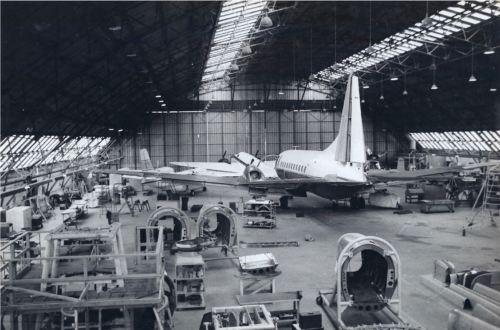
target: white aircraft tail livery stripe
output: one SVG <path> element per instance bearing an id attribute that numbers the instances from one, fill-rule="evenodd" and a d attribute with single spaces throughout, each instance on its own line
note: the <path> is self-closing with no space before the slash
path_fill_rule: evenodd
<path id="1" fill-rule="evenodd" d="M 362 163 L 366 162 L 365 146 L 361 112 L 361 107 L 359 95 L 359 90 L 358 77 L 354 76 L 350 76 L 347 85 L 346 92 L 339 130 L 339 134 L 334 141 L 325 151 L 331 152 L 335 154 L 335 160 L 341 162 Z"/>
<path id="2" fill-rule="evenodd" d="M 148 153 L 146 149 L 141 149 L 140 151 L 140 155 L 142 170 L 145 171 L 149 171 L 154 170 L 153 166 Z"/>

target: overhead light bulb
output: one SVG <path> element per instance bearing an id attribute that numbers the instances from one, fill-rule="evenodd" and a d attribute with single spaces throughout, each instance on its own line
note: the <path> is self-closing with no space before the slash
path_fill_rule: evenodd
<path id="1" fill-rule="evenodd" d="M 163 103 L 164 101 L 163 100 L 159 100 L 159 103 Z"/>
<path id="2" fill-rule="evenodd" d="M 165 104 L 160 105 L 163 107 L 167 105 Z"/>
<path id="3" fill-rule="evenodd" d="M 493 87 L 489 89 L 491 90 L 489 91 L 493 92 L 497 91 L 497 88 Z"/>
<path id="4" fill-rule="evenodd" d="M 161 95 L 156 95 L 156 98 L 161 98 Z"/>
<path id="5" fill-rule="evenodd" d="M 288 112 L 288 109 L 287 108 L 284 108 L 283 112 L 286 112 L 284 113 Z"/>
<path id="6" fill-rule="evenodd" d="M 247 45 L 243 47 L 242 50 L 242 54 L 244 55 L 248 55 L 252 54 L 252 50 L 249 45 Z"/>
<path id="7" fill-rule="evenodd" d="M 309 77 L 310 82 L 311 81 L 315 79 L 314 75 L 312 73 Z"/>
<path id="8" fill-rule="evenodd" d="M 405 89 L 403 93 L 403 95 L 408 95 L 408 93 L 406 89 Z"/>
<path id="9" fill-rule="evenodd" d="M 384 100 L 384 96 L 382 94 L 380 97 L 380 100 Z"/>
<path id="10" fill-rule="evenodd" d="M 278 92 L 279 95 L 283 95 L 284 93 L 280 88 L 279 94 Z"/>
<path id="11" fill-rule="evenodd" d="M 423 27 L 427 27 L 432 25 L 432 19 L 428 17 L 428 14 L 426 14 L 426 17 L 422 20 L 421 25 Z"/>
<path id="12" fill-rule="evenodd" d="M 438 88 L 434 83 L 431 88 L 431 90 L 437 90 Z"/>
<path id="13" fill-rule="evenodd" d="M 339 68 L 339 66 L 336 62 L 332 67 L 333 70 L 338 70 Z"/>
<path id="14" fill-rule="evenodd" d="M 489 48 L 488 46 L 484 53 L 484 54 L 488 55 L 496 53 L 495 52 L 492 47 L 489 46 Z"/>
<path id="15" fill-rule="evenodd" d="M 239 66 L 236 64 L 232 64 L 230 68 L 232 72 L 233 71 L 237 71 L 239 70 Z"/>
<path id="16" fill-rule="evenodd" d="M 436 66 L 435 63 L 432 63 L 429 67 L 430 70 L 436 70 Z"/>
<path id="17" fill-rule="evenodd" d="M 264 100 L 262 99 L 261 98 L 260 103 L 264 103 Z"/>
<path id="18" fill-rule="evenodd" d="M 254 105 L 255 108 L 257 106 L 257 102 L 255 102 Z"/>
<path id="19" fill-rule="evenodd" d="M 371 87 L 368 85 L 363 85 L 364 90 L 365 89 L 369 89 Z"/>
<path id="20" fill-rule="evenodd" d="M 469 80 L 469 82 L 475 82 L 477 80 L 474 76 L 473 74 L 472 74 Z"/>
<path id="21" fill-rule="evenodd" d="M 267 16 L 267 13 L 266 16 L 262 18 L 260 23 L 260 27 L 268 28 L 273 26 L 272 20 Z"/>
<path id="22" fill-rule="evenodd" d="M 364 97 L 361 101 L 361 103 L 365 103 Z"/>
<path id="23" fill-rule="evenodd" d="M 123 130 L 124 129 L 119 129 L 118 132 L 122 132 Z"/>
<path id="24" fill-rule="evenodd" d="M 390 76 L 390 80 L 393 81 L 397 81 L 398 79 L 398 77 L 393 73 L 391 73 Z"/>
<path id="25" fill-rule="evenodd" d="M 110 131 L 113 131 L 115 129 L 113 128 L 109 128 Z"/>
<path id="26" fill-rule="evenodd" d="M 364 51 L 369 54 L 373 52 L 374 52 L 374 50 L 372 46 L 371 45 L 370 43 L 369 47 Z"/>

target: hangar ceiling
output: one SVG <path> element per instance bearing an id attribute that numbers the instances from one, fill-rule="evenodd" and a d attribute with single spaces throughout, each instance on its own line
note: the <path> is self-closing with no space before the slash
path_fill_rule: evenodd
<path id="1" fill-rule="evenodd" d="M 223 2 L 208 1 L 118 2 L 59 2 L 2 2 L 2 75 L 1 126 L 3 136 L 19 134 L 62 136 L 105 136 L 114 137 L 134 134 L 140 126 L 148 123 L 147 111 L 200 109 L 198 102 L 188 100 L 188 95 L 199 91 Z M 238 62 L 241 70 L 232 81 L 237 84 L 263 83 L 298 80 L 306 81 L 311 73 L 316 73 L 365 49 L 370 41 L 375 44 L 422 21 L 427 12 L 431 15 L 458 3 L 454 1 L 425 2 L 403 1 L 379 2 L 348 1 L 304 2 L 282 1 L 274 3 L 275 13 L 270 12 L 274 27 L 251 42 L 253 54 Z M 404 80 L 380 82 L 381 77 L 372 73 L 366 77 L 372 87 L 363 91 L 365 100 L 363 111 L 395 132 L 496 130 L 500 128 L 500 105 L 499 92 L 489 91 L 500 84 L 500 50 L 486 56 L 481 48 L 486 37 L 494 48 L 500 46 L 500 23 L 497 15 L 466 40 L 455 39 L 443 48 L 463 54 L 446 61 L 446 51 L 431 56 L 426 52 L 412 54 L 419 68 L 406 76 L 407 95 L 403 96 Z M 468 81 L 471 74 L 471 42 L 474 46 L 474 84 Z M 439 90 L 430 90 L 434 78 Z M 435 61 L 437 70 L 428 70 Z"/>

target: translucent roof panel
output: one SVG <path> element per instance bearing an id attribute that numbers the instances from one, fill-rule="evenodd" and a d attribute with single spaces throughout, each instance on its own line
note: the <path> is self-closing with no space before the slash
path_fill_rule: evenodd
<path id="1" fill-rule="evenodd" d="M 79 157 L 88 157 L 98 155 L 108 145 L 112 142 L 112 138 L 94 137 L 86 137 L 74 138 L 67 140 L 68 137 L 46 136 L 37 139 L 33 136 L 27 135 L 13 135 L 3 139 L 0 144 L 0 171 L 28 168 L 35 165 L 43 165 L 65 160 L 66 161 L 72 161 Z"/>
<path id="2" fill-rule="evenodd" d="M 214 89 L 222 86 L 222 78 L 229 74 L 230 67 L 241 55 L 242 48 L 248 44 L 248 41 L 255 30 L 253 29 L 259 19 L 263 14 L 268 1 L 256 0 L 230 0 L 224 2 L 218 21 L 216 25 L 217 26 L 212 43 L 205 70 L 202 76 L 202 88 L 206 89 L 209 88 Z"/>
<path id="3" fill-rule="evenodd" d="M 456 151 L 462 150 L 473 151 L 493 151 L 497 152 L 500 151 L 497 147 L 500 143 L 500 131 L 466 131 L 462 132 L 446 132 L 440 133 L 436 132 L 424 133 L 410 133 L 410 136 L 424 148 L 427 149 L 448 150 L 452 149 Z"/>
<path id="4" fill-rule="evenodd" d="M 482 23 L 494 17 L 500 17 L 500 1 L 493 2 L 485 1 L 475 1 L 466 3 L 458 2 L 457 4 L 430 16 L 432 23 L 430 26 L 424 26 L 419 22 L 403 31 L 383 40 L 376 44 L 372 45 L 373 51 L 370 52 L 368 48 L 337 63 L 315 74 L 314 77 L 325 82 L 336 80 L 358 71 L 366 70 L 380 63 L 416 49 L 423 46 L 426 42 L 437 43 L 453 34 L 462 33 L 462 29 L 467 29 Z M 467 5 L 467 9 L 463 8 Z"/>

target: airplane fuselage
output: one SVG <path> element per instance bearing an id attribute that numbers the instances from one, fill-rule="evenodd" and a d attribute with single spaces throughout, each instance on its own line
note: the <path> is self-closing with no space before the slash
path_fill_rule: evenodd
<path id="1" fill-rule="evenodd" d="M 283 179 L 318 178 L 324 179 L 329 182 L 313 183 L 305 185 L 305 190 L 327 199 L 338 199 L 349 198 L 357 193 L 367 185 L 366 178 L 364 174 L 363 163 L 340 162 L 335 160 L 335 154 L 327 151 L 290 150 L 281 153 L 276 163 L 275 170 L 279 177 Z"/>

